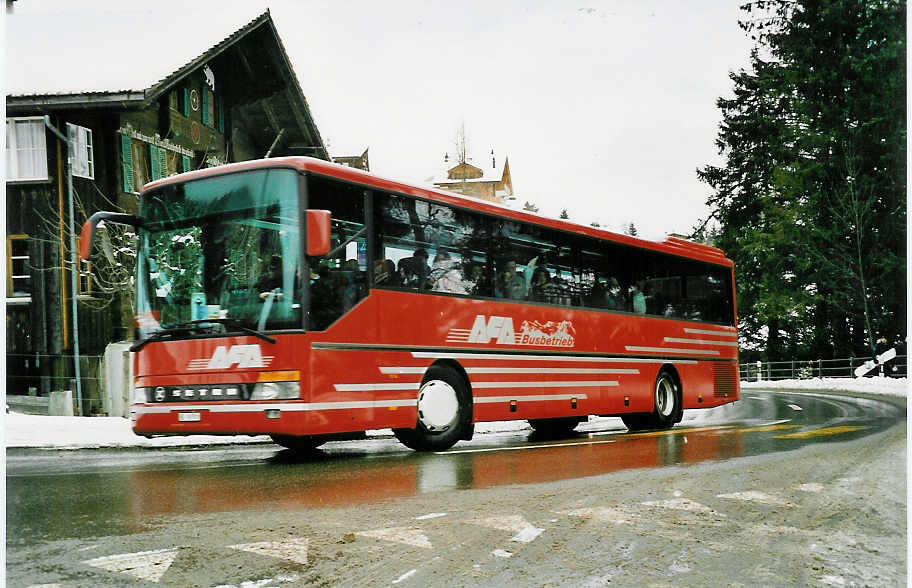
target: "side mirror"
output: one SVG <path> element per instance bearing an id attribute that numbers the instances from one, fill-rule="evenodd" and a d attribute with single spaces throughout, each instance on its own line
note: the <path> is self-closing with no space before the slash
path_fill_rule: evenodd
<path id="1" fill-rule="evenodd" d="M 84 260 L 88 260 L 91 250 L 91 245 L 97 226 L 104 221 L 106 221 L 133 226 L 140 226 L 142 223 L 142 219 L 136 216 L 122 213 L 101 211 L 94 214 L 84 223 L 80 233 L 80 257 Z"/>
<path id="2" fill-rule="evenodd" d="M 329 210 L 317 210 L 307 209 L 306 214 L 307 246 L 307 255 L 316 257 L 326 255 L 330 250 L 330 235 L 331 229 L 330 225 L 331 215 Z"/>

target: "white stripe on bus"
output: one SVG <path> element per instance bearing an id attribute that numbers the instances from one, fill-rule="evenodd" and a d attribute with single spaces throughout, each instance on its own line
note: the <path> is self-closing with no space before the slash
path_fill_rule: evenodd
<path id="1" fill-rule="evenodd" d="M 464 370 L 470 374 L 587 374 L 626 374 L 635 375 L 640 373 L 638 369 L 608 368 L 521 368 L 507 367 L 503 368 L 495 367 L 469 367 Z M 424 374 L 429 367 L 379 367 L 380 372 L 384 374 Z"/>
<path id="2" fill-rule="evenodd" d="M 619 385 L 617 381 L 534 381 L 512 382 L 482 382 L 472 381 L 472 387 L 477 389 L 486 388 L 523 388 L 538 387 L 549 388 L 572 387 L 590 387 L 599 386 L 610 387 Z M 420 383 L 364 383 L 362 384 L 334 384 L 336 391 L 341 392 L 399 391 L 420 389 Z"/>
<path id="3" fill-rule="evenodd" d="M 670 343 L 678 343 L 708 345 L 730 346 L 737 347 L 739 343 L 728 341 L 719 341 L 696 339 L 675 338 L 665 337 L 663 342 Z"/>
<path id="4" fill-rule="evenodd" d="M 472 381 L 472 387 L 477 389 L 508 388 L 533 388 L 537 387 L 548 388 L 597 387 L 601 386 L 606 387 L 611 387 L 620 385 L 617 381 L 539 381 L 513 382 L 478 382 Z"/>
<path id="5" fill-rule="evenodd" d="M 298 412 L 326 410 L 415 406 L 416 402 L 415 398 L 407 399 L 367 401 L 324 402 L 320 403 L 301 403 L 249 404 L 245 403 L 217 405 L 171 405 L 167 406 L 149 405 L 137 405 L 130 409 L 137 414 L 145 414 L 179 412 L 198 412 L 203 411 L 215 413 L 233 413 L 256 412 L 268 410 L 277 410 L 289 412 Z"/>
<path id="6" fill-rule="evenodd" d="M 626 346 L 625 350 L 633 352 L 664 353 L 698 354 L 705 355 L 719 355 L 719 351 L 715 350 L 706 350 L 686 349 L 674 348 L 652 347 L 630 346 Z"/>
<path id="7" fill-rule="evenodd" d="M 725 331 L 703 330 L 699 329 L 685 328 L 684 331 L 685 333 L 696 334 L 700 334 L 713 335 L 725 337 L 733 337 L 737 338 L 739 335 L 735 332 Z"/>
<path id="8" fill-rule="evenodd" d="M 376 391 L 402 391 L 419 390 L 420 383 L 397 382 L 399 383 L 375 383 L 353 384 L 335 384 L 334 386 L 337 392 L 353 392 Z"/>
<path id="9" fill-rule="evenodd" d="M 491 353 L 429 352 L 411 352 L 412 357 L 423 359 L 437 359 L 441 358 L 456 359 L 503 360 L 528 361 L 573 362 L 604 363 L 656 363 L 660 361 L 678 364 L 697 364 L 696 360 L 683 359 L 641 358 L 606 357 L 578 356 L 550 355 L 531 355 Z M 699 353 L 699 351 L 691 350 L 681 350 L 690 353 Z M 659 351 L 676 351 L 672 349 L 662 349 Z"/>

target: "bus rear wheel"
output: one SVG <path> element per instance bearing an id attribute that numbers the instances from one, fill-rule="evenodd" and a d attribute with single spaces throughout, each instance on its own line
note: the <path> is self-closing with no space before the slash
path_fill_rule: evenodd
<path id="1" fill-rule="evenodd" d="M 532 419 L 528 420 L 530 426 L 534 429 L 536 436 L 543 438 L 558 438 L 572 436 L 577 425 L 586 419 L 579 417 L 564 417 L 562 418 L 538 419 Z"/>
<path id="2" fill-rule="evenodd" d="M 313 451 L 327 441 L 318 437 L 310 436 L 277 435 L 269 435 L 274 443 L 291 450 L 295 452 L 299 452 L 303 453 Z"/>
<path id="3" fill-rule="evenodd" d="M 636 431 L 650 429 L 668 429 L 681 420 L 682 408 L 682 400 L 681 391 L 677 379 L 671 370 L 664 367 L 658 374 L 654 388 L 654 408 L 652 413 L 641 413 L 622 415 L 622 420 L 629 430 Z"/>
<path id="4" fill-rule="evenodd" d="M 440 451 L 448 449 L 463 437 L 464 430 L 471 422 L 471 407 L 468 390 L 462 377 L 449 367 L 439 365 L 428 368 L 418 393 L 416 427 L 412 429 L 394 429 L 394 434 L 401 443 L 416 451 Z"/>

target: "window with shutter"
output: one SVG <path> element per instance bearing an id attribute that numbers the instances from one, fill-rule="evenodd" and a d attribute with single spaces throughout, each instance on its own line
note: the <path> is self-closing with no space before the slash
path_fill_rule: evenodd
<path id="1" fill-rule="evenodd" d="M 135 191 L 134 185 L 135 181 L 133 172 L 134 166 L 133 161 L 132 142 L 129 136 L 121 135 L 121 150 L 122 160 L 123 182 L 123 191 L 130 193 Z"/>
<path id="2" fill-rule="evenodd" d="M 94 179 L 93 145 L 92 134 L 91 130 L 80 126 L 67 123 L 67 127 L 69 148 L 69 161 L 72 167 L 73 175 L 90 179 Z"/>
<path id="3" fill-rule="evenodd" d="M 188 172 L 192 170 L 191 158 L 189 156 L 183 155 L 182 158 L 182 171 L 184 172 Z"/>
<path id="4" fill-rule="evenodd" d="M 162 178 L 169 176 L 168 165 L 168 152 L 163 148 L 158 148 L 159 170 L 159 177 Z"/>
<path id="5" fill-rule="evenodd" d="M 190 90 L 186 87 L 182 89 L 182 95 L 183 99 L 182 106 L 182 111 L 184 116 L 189 117 L 190 115 Z"/>
<path id="6" fill-rule="evenodd" d="M 172 151 L 166 151 L 167 164 L 166 169 L 166 175 L 169 176 L 174 175 L 180 173 L 179 164 L 180 154 Z"/>
<path id="7" fill-rule="evenodd" d="M 162 178 L 161 161 L 159 153 L 161 150 L 157 147 L 153 145 L 149 145 L 151 178 L 153 181 Z"/>
<path id="8" fill-rule="evenodd" d="M 43 180 L 48 180 L 46 136 L 43 117 L 28 117 L 26 118 L 8 118 L 6 124 L 7 182 Z"/>
<path id="9" fill-rule="evenodd" d="M 133 164 L 134 192 L 140 192 L 143 186 L 150 181 L 151 160 L 150 153 L 146 143 L 138 141 L 132 141 L 133 155 Z"/>
<path id="10" fill-rule="evenodd" d="M 202 124 L 209 126 L 211 125 L 210 120 L 210 103 L 209 98 L 210 94 L 207 89 L 203 88 L 202 90 L 201 111 Z"/>

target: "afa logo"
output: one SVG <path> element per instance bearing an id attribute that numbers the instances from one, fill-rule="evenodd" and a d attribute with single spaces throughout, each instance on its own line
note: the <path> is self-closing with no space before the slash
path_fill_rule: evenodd
<path id="1" fill-rule="evenodd" d="M 260 344 L 242 344 L 241 345 L 221 346 L 216 347 L 211 357 L 191 360 L 188 365 L 188 370 L 207 370 L 239 368 L 261 368 L 268 367 L 274 357 L 262 355 Z"/>
<path id="2" fill-rule="evenodd" d="M 477 315 L 469 335 L 468 343 L 490 343 L 493 339 L 498 344 L 514 345 L 516 338 L 512 318 L 506 317 L 492 316 L 486 320 L 484 315 Z"/>
<path id="3" fill-rule="evenodd" d="M 555 347 L 573 347 L 575 343 L 575 330 L 571 321 L 567 320 L 556 322 L 552 321 L 542 322 L 535 320 L 523 320 L 518 331 L 514 327 L 513 317 L 509 317 L 477 315 L 470 329 L 451 329 L 447 337 L 447 342 L 453 343 L 462 342 L 466 343 Z"/>

